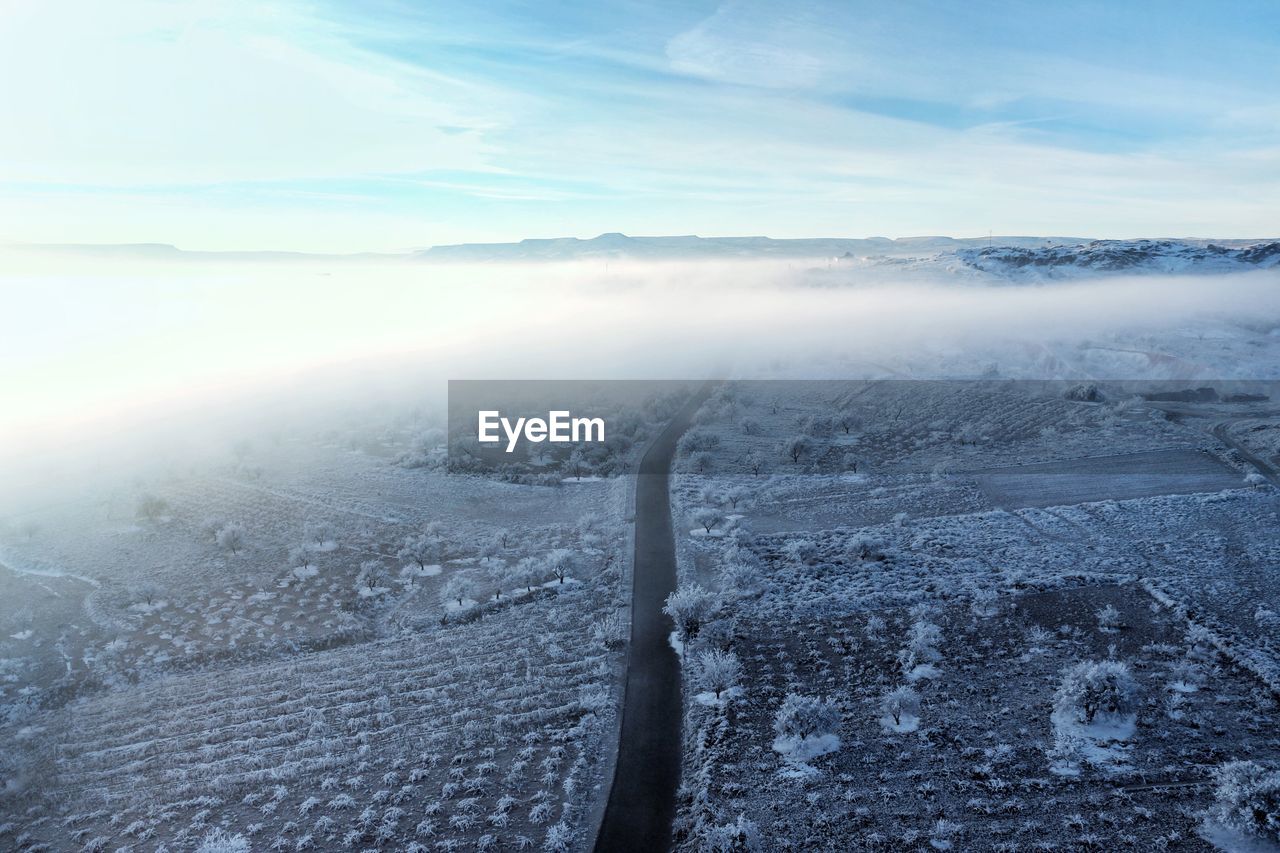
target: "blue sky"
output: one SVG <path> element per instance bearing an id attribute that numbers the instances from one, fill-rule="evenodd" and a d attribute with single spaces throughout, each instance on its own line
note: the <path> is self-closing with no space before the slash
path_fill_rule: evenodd
<path id="1" fill-rule="evenodd" d="M 601 233 L 805 236 L 1005 233 L 1102 236 L 1275 236 L 1280 227 L 1280 4 L 926 2 L 805 4 L 776 2 L 427 3 L 384 0 L 333 2 L 0 0 L 0 96 L 7 132 L 0 135 L 0 240 L 27 242 L 171 242 L 187 248 L 388 251 L 439 243 Z"/>

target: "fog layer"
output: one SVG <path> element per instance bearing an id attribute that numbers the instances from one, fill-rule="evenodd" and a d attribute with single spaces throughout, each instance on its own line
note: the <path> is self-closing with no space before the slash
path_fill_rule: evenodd
<path id="1" fill-rule="evenodd" d="M 396 261 L 163 262 L 11 253 L 0 258 L 4 311 L 0 316 L 0 433 L 5 461 L 91 447 L 100 440 L 205 427 L 254 411 L 315 403 L 350 405 L 367 398 L 426 401 L 447 378 L 846 377 L 1003 375 L 1029 378 L 1138 377 L 1274 377 L 1279 369 L 1280 286 L 1277 271 L 1214 277 L 1119 277 L 1034 286 L 985 284 L 946 273 L 900 276 L 796 262 L 606 263 L 450 266 Z"/>

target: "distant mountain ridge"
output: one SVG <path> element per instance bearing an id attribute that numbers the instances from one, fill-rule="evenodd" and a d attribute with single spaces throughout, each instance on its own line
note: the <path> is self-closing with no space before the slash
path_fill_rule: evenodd
<path id="1" fill-rule="evenodd" d="M 836 280 L 852 270 L 872 276 L 887 274 L 936 278 L 940 275 L 975 281 L 1023 282 L 1125 274 L 1215 273 L 1280 268 L 1280 240 L 1135 239 L 1131 240 L 1097 240 L 1069 237 L 1002 236 L 975 238 L 955 238 L 943 236 L 778 239 L 766 237 L 630 236 L 612 231 L 587 240 L 574 237 L 522 240 L 518 242 L 442 245 L 412 252 L 344 255 L 270 251 L 187 251 L 168 244 L 48 244 L 10 247 L 90 258 L 126 258 L 144 261 L 285 263 L 315 261 L 331 262 L 524 263 L 622 260 L 659 261 L 687 261 L 771 258 L 821 264 Z"/>
<path id="2" fill-rule="evenodd" d="M 1056 278 L 1083 275 L 1142 272 L 1152 273 L 1225 272 L 1280 267 L 1280 240 L 1239 244 L 1235 241 L 1209 243 L 1169 240 L 1098 240 L 1082 244 L 1036 247 L 997 246 L 959 249 L 955 255 L 961 262 L 982 272 L 1009 279 Z"/>
<path id="3" fill-rule="evenodd" d="M 573 237 L 522 240 L 514 243 L 475 243 L 435 246 L 417 253 L 418 257 L 432 261 L 464 262 L 485 261 L 546 261 L 602 258 L 679 259 L 751 257 L 808 258 L 875 255 L 898 256 L 949 251 L 988 244 L 989 240 L 998 240 L 1000 245 L 1024 248 L 1037 248 L 1056 244 L 1086 242 L 1083 238 L 1036 237 L 956 238 L 942 236 L 847 238 L 803 238 L 779 239 L 761 236 L 732 237 L 666 236 L 631 236 L 612 231 L 587 240 Z"/>

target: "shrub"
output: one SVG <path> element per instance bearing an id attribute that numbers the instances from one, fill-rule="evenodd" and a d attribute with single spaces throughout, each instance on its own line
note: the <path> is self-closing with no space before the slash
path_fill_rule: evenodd
<path id="1" fill-rule="evenodd" d="M 1137 688 L 1127 665 L 1121 662 L 1108 660 L 1099 662 L 1082 662 L 1067 670 L 1054 698 L 1054 712 L 1066 714 L 1087 725 L 1093 723 L 1099 713 L 1115 716 L 1124 715 L 1133 712 Z"/>
<path id="2" fill-rule="evenodd" d="M 775 717 L 775 731 L 780 737 L 793 738 L 802 740 L 810 736 L 834 732 L 839 726 L 841 719 L 839 708 L 834 702 L 821 698 L 789 693 L 785 698 Z"/>
<path id="3" fill-rule="evenodd" d="M 1280 770 L 1267 768 L 1253 761 L 1234 761 L 1216 768 L 1213 774 L 1216 785 L 1213 815 L 1225 825 L 1254 836 L 1280 841 Z"/>

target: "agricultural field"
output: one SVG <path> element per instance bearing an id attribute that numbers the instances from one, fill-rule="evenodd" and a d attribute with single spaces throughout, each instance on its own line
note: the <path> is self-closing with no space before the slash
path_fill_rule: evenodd
<path id="1" fill-rule="evenodd" d="M 0 547 L 0 730 L 6 798 L 0 821 L 0 848 L 18 850 L 177 851 L 241 839 L 262 850 L 425 849 L 581 849 L 589 845 L 614 750 L 626 630 L 629 477 L 585 477 L 544 485 L 516 484 L 420 464 L 421 436 L 391 429 L 371 436 L 304 432 L 239 446 L 221 460 L 166 469 L 71 502 L 40 507 L 5 527 Z"/>
<path id="2" fill-rule="evenodd" d="M 1211 432 L 1215 417 L 1176 416 L 1133 396 L 1088 401 L 1071 389 L 941 383 L 744 383 L 718 391 L 684 439 L 675 486 L 680 587 L 669 603 L 685 681 L 684 770 L 675 829 L 677 849 L 850 850 L 1253 850 L 1231 808 L 1234 777 L 1280 761 L 1280 737 L 1275 728 L 1280 681 L 1275 567 L 1280 560 L 1280 499 L 1251 465 Z"/>

